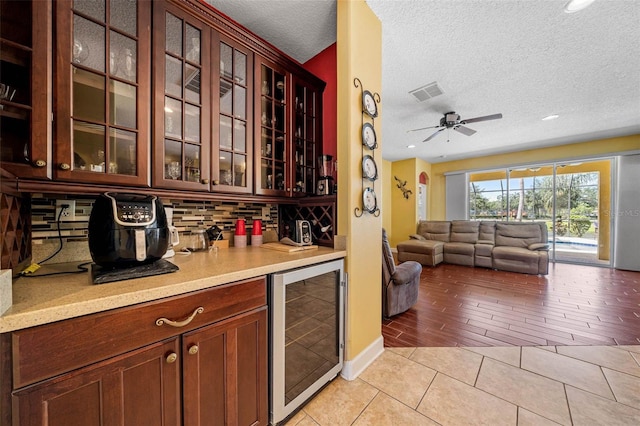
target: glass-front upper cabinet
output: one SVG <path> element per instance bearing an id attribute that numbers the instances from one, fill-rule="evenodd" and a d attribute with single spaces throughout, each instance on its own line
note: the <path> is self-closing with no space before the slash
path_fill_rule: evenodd
<path id="1" fill-rule="evenodd" d="M 250 142 L 253 129 L 253 102 L 252 89 L 253 56 L 249 51 L 226 39 L 221 39 L 219 43 L 219 103 L 217 107 L 218 147 L 218 157 L 213 159 L 213 165 L 214 183 L 218 183 L 212 189 L 222 191 L 242 193 L 251 193 L 253 189 L 253 147 Z"/>
<path id="2" fill-rule="evenodd" d="M 260 153 L 260 160 L 256 165 L 256 194 L 287 195 L 291 192 L 290 175 L 288 168 L 290 148 L 289 128 L 290 124 L 288 106 L 289 75 L 282 69 L 263 60 L 256 68 L 255 84 L 260 84 L 260 89 L 255 91 L 259 108 L 256 123 L 259 119 L 260 125 L 255 138 L 256 148 Z"/>
<path id="3" fill-rule="evenodd" d="M 51 178 L 51 115 L 52 101 L 49 89 L 51 78 L 50 68 L 52 59 L 51 38 L 52 18 L 51 2 L 6 1 L 0 3 L 0 160 L 4 169 L 19 177 Z"/>
<path id="4" fill-rule="evenodd" d="M 154 2 L 154 45 L 153 49 L 154 77 L 154 153 L 153 186 L 160 187 L 182 189 L 209 190 L 210 178 L 210 59 L 211 55 L 210 30 L 206 25 L 175 7 L 164 2 Z"/>
<path id="5" fill-rule="evenodd" d="M 294 121 L 293 126 L 294 138 L 292 158 L 292 189 L 294 197 L 315 194 L 317 177 L 316 169 L 319 144 L 321 140 L 319 120 L 321 114 L 319 110 L 319 99 L 320 93 L 314 88 L 302 81 L 294 79 Z"/>
<path id="6" fill-rule="evenodd" d="M 151 1 L 103 0 L 63 0 L 56 2 L 56 69 L 57 73 L 55 113 L 56 129 L 54 145 L 56 178 L 75 181 L 140 185 L 148 185 L 149 130 L 148 100 L 150 96 L 150 37 Z"/>

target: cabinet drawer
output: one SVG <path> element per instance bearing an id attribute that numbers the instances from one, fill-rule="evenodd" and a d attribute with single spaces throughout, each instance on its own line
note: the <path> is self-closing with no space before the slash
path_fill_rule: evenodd
<path id="1" fill-rule="evenodd" d="M 266 306 L 266 277 L 239 282 L 132 306 L 53 323 L 18 331 L 12 333 L 13 374 L 13 388 L 17 389 L 50 377 L 177 335 L 258 307 Z M 169 325 L 172 320 L 178 324 Z M 158 321 L 163 318 L 170 321 Z"/>

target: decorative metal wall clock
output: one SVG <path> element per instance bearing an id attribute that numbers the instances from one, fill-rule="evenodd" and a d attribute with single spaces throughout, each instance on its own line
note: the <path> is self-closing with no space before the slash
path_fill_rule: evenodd
<path id="1" fill-rule="evenodd" d="M 373 118 L 376 118 L 378 114 L 377 104 L 372 93 L 366 90 L 362 94 L 363 111 Z"/>
<path id="2" fill-rule="evenodd" d="M 364 155 L 362 162 L 362 167 L 363 177 L 371 181 L 375 181 L 378 177 L 377 166 L 373 157 L 369 155 Z"/>
<path id="3" fill-rule="evenodd" d="M 362 127 L 362 144 L 371 150 L 377 149 L 377 138 L 375 130 L 371 123 L 364 123 Z"/>
<path id="4" fill-rule="evenodd" d="M 357 78 L 354 79 L 354 86 L 361 89 L 361 98 L 362 106 L 361 123 L 362 161 L 362 208 L 357 207 L 353 210 L 356 217 L 360 217 L 366 212 L 372 214 L 376 217 L 380 215 L 380 210 L 378 206 L 375 191 L 375 182 L 378 178 L 378 172 L 377 165 L 375 161 L 375 150 L 378 146 L 377 137 L 375 130 L 375 118 L 378 117 L 378 104 L 380 101 L 380 97 L 378 93 L 373 93 L 367 90 L 363 90 L 361 81 Z M 371 186 L 365 186 L 365 180 L 371 182 Z M 365 148 L 371 151 L 370 155 L 364 153 Z"/>

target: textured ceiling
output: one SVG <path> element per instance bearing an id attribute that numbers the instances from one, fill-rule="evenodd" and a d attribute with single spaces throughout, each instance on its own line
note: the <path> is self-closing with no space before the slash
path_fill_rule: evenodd
<path id="1" fill-rule="evenodd" d="M 205 1 L 298 61 L 304 63 L 332 44 L 336 42 L 336 0 L 206 0 Z"/>
<path id="2" fill-rule="evenodd" d="M 597 0 L 585 10 L 571 14 L 563 13 L 564 0 L 366 0 L 383 24 L 383 80 L 381 93 L 382 141 L 382 157 L 392 161 L 416 156 L 432 163 L 545 146 L 640 133 L 640 0 Z M 229 1 L 207 0 L 217 8 L 299 61 L 304 62 L 335 41 L 335 2 L 327 0 L 239 0 Z M 420 142 L 432 133 L 433 129 L 407 133 L 411 129 L 437 125 L 442 114 L 448 111 L 456 111 L 462 119 L 498 113 L 504 116 L 501 120 L 474 123 L 467 126 L 478 132 L 471 136 L 445 130 L 429 142 Z M 436 80 L 445 94 L 419 104 L 408 92 Z M 549 114 L 560 114 L 559 119 L 548 121 L 540 120 Z M 416 149 L 406 148 L 415 143 Z"/>

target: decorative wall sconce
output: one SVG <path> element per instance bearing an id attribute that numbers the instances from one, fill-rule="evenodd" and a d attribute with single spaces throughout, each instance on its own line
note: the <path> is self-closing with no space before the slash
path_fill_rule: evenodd
<path id="1" fill-rule="evenodd" d="M 397 187 L 402 191 L 404 199 L 409 199 L 410 194 L 412 194 L 411 190 L 406 188 L 407 181 L 403 181 L 398 178 L 396 177 L 398 176 L 394 176 L 395 180 L 398 182 Z"/>

